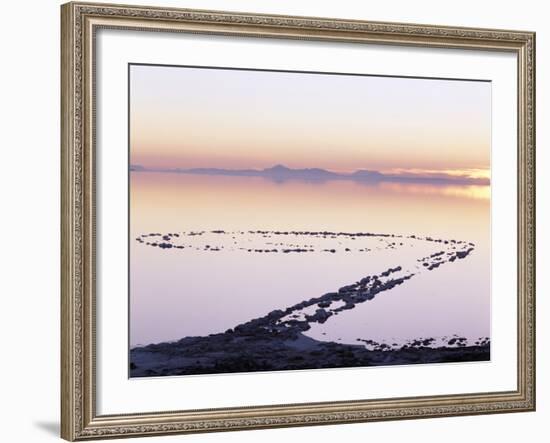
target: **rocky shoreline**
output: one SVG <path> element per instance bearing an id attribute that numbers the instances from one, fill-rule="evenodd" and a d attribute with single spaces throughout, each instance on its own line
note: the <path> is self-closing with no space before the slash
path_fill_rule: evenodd
<path id="1" fill-rule="evenodd" d="M 486 341 L 479 345 L 463 346 L 445 346 L 432 348 L 421 343 L 414 345 L 405 345 L 398 349 L 380 349 L 370 350 L 361 345 L 349 345 L 332 342 L 322 342 L 314 340 L 293 329 L 288 329 L 275 334 L 264 330 L 241 330 L 211 335 L 206 337 L 187 337 L 173 343 L 163 343 L 132 349 L 130 355 L 130 371 L 131 377 L 167 376 L 266 371 L 399 365 L 457 362 L 488 361 L 490 357 L 490 343 Z"/>

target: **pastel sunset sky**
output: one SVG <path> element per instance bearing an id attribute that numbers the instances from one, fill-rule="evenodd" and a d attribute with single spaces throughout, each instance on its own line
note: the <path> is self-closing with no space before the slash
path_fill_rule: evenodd
<path id="1" fill-rule="evenodd" d="M 130 145 L 131 163 L 152 168 L 175 168 L 212 167 L 232 169 L 270 167 L 279 163 L 293 168 L 318 167 L 342 172 L 360 169 L 374 169 L 379 171 L 444 173 L 488 177 L 490 164 L 491 128 L 491 86 L 490 82 L 278 72 L 130 65 Z"/>

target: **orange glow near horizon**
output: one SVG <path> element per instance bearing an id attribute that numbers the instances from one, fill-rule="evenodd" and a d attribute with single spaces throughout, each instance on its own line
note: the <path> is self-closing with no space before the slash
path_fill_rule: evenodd
<path id="1" fill-rule="evenodd" d="M 131 172 L 131 222 L 132 236 L 152 229 L 158 231 L 177 229 L 180 223 L 191 229 L 219 229 L 221 223 L 219 214 L 223 214 L 223 229 L 257 228 L 266 229 L 326 229 L 356 231 L 364 230 L 365 226 L 374 231 L 398 233 L 419 233 L 427 235 L 451 236 L 458 230 L 466 230 L 465 220 L 489 216 L 490 186 L 469 186 L 385 183 L 370 185 L 348 181 L 333 181 L 322 184 L 296 181 L 277 183 L 258 177 L 235 177 L 139 172 Z M 471 229 L 484 231 L 489 229 L 487 224 L 472 224 Z"/>
<path id="2" fill-rule="evenodd" d="M 480 168 L 450 169 L 422 169 L 414 168 L 410 169 L 400 168 L 394 168 L 392 169 L 380 171 L 387 174 L 404 175 L 420 175 L 430 177 L 444 176 L 459 177 L 478 179 L 491 179 L 491 173 L 490 169 Z"/>

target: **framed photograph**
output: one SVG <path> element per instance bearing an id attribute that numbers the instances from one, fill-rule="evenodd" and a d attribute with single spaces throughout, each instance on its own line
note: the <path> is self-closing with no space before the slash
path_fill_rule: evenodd
<path id="1" fill-rule="evenodd" d="M 62 5 L 62 438 L 73 440 L 525 411 L 535 409 L 535 34 L 530 32 L 82 3 Z"/>

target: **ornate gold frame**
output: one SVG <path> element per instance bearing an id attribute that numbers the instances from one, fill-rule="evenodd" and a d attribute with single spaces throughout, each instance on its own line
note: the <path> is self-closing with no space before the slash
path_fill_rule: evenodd
<path id="1" fill-rule="evenodd" d="M 61 7 L 62 144 L 61 213 L 62 222 L 61 373 L 61 436 L 70 441 L 113 437 L 136 436 L 341 423 L 535 410 L 535 34 L 531 32 L 494 30 L 297 17 L 100 4 L 68 3 Z M 453 48 L 467 48 L 514 52 L 518 60 L 518 370 L 516 391 L 376 400 L 350 401 L 120 415 L 98 416 L 95 411 L 94 325 L 95 269 L 94 73 L 93 69 L 94 35 L 97 28 L 115 28 L 281 38 Z"/>

